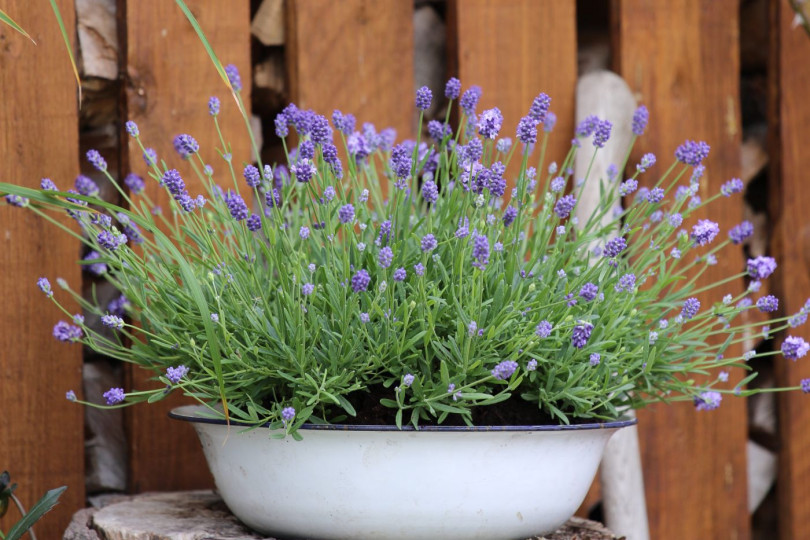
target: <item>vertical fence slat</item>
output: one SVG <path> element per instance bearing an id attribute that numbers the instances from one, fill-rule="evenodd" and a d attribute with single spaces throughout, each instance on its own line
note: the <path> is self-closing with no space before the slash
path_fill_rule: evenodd
<path id="1" fill-rule="evenodd" d="M 51 328 L 64 315 L 40 293 L 35 284 L 39 276 L 48 276 L 58 298 L 70 309 L 77 311 L 77 307 L 56 284 L 57 276 L 66 279 L 75 290 L 81 291 L 78 242 L 27 210 L 5 207 L 0 209 L 0 352 L 0 468 L 7 468 L 19 487 L 16 493 L 28 508 L 48 489 L 68 485 L 59 505 L 35 527 L 40 538 L 60 538 L 73 513 L 84 505 L 83 408 L 65 401 L 66 390 L 81 391 L 82 346 L 59 343 L 51 337 Z M 3 2 L 3 7 L 37 42 L 36 46 L 5 25 L 0 25 L 0 143 L 3 181 L 37 188 L 42 177 L 50 177 L 61 189 L 69 188 L 78 172 L 78 120 L 75 81 L 57 23 L 48 8 L 36 2 L 14 0 Z M 74 28 L 74 2 L 63 0 L 57 2 L 67 28 Z M 13 506 L 0 524 L 4 531 L 20 517 Z M 70 227 L 76 228 L 67 216 L 54 216 Z"/>
<path id="2" fill-rule="evenodd" d="M 570 137 L 573 133 L 575 88 L 577 73 L 576 46 L 576 3 L 572 0 L 504 0 L 497 2 L 485 0 L 452 1 L 448 7 L 449 29 L 448 48 L 451 52 L 450 64 L 465 88 L 478 84 L 484 91 L 477 109 L 481 111 L 497 105 L 505 117 L 501 135 L 512 138 L 516 144 L 515 131 L 520 118 L 528 113 L 532 100 L 542 91 L 552 98 L 551 109 L 557 116 L 557 124 L 550 138 L 545 161 L 561 164 L 570 146 Z M 520 164 L 519 158 L 512 162 L 506 176 L 513 181 Z M 539 152 L 532 155 L 539 160 Z M 537 140 L 542 139 L 542 131 Z"/>
<path id="3" fill-rule="evenodd" d="M 810 102 L 808 98 L 810 75 L 807 65 L 810 54 L 810 37 L 799 27 L 794 27 L 788 2 L 773 1 L 771 23 L 771 61 L 769 65 L 770 117 L 768 121 L 772 138 L 771 153 L 773 165 L 770 176 L 770 211 L 774 222 L 772 239 L 773 253 L 780 266 L 774 275 L 773 285 L 780 299 L 782 310 L 787 315 L 797 313 L 810 295 L 810 223 L 807 218 L 807 207 L 810 202 L 810 185 L 807 180 L 807 172 L 810 168 L 810 155 L 805 147 L 810 136 Z M 780 450 L 779 455 L 778 497 L 780 538 L 784 540 L 806 538 L 807 521 L 810 517 L 810 498 L 807 493 L 810 482 L 810 432 L 803 428 L 810 423 L 810 409 L 807 396 L 798 391 L 779 395 Z M 793 363 L 780 356 L 775 357 L 778 386 L 798 386 L 803 378 L 810 378 L 810 365 L 805 358 Z M 790 330 L 789 334 L 810 339 L 807 325 Z"/>
<path id="4" fill-rule="evenodd" d="M 738 6 L 737 0 L 675 2 L 664 5 L 646 0 L 619 0 L 614 6 L 618 24 L 616 59 L 620 72 L 650 111 L 650 127 L 637 145 L 631 164 L 644 152 L 655 152 L 662 168 L 672 161 L 674 149 L 686 139 L 706 140 L 712 147 L 699 193 L 704 200 L 718 192 L 722 183 L 740 174 L 740 148 Z M 727 396 L 719 410 L 699 413 L 688 403 L 659 405 L 638 414 L 651 537 L 661 540 L 691 538 L 725 538 L 744 539 L 750 537 L 746 492 L 745 446 L 747 437 L 745 400 Z M 732 199 L 722 199 L 711 204 L 711 215 L 702 210 L 698 217 L 718 221 L 724 234 L 741 219 L 742 204 L 739 195 Z M 697 285 L 710 283 L 739 271 L 742 266 L 741 251 L 724 249 L 716 266 L 709 268 Z M 704 295 L 700 297 L 704 310 L 720 299 Z M 742 292 L 742 282 L 731 285 L 720 294 Z M 743 373 L 733 370 L 730 380 L 739 379 Z M 742 352 L 734 349 L 725 353 L 729 356 Z"/>
<path id="5" fill-rule="evenodd" d="M 169 168 L 177 168 L 181 173 L 193 197 L 203 190 L 188 164 L 183 162 L 173 150 L 172 140 L 175 135 L 187 132 L 198 140 L 204 159 L 214 167 L 216 181 L 226 187 L 231 181 L 226 163 L 218 156 L 216 149 L 221 147 L 206 104 L 210 95 L 217 95 L 223 104 L 220 119 L 224 136 L 232 145 L 234 167 L 239 171 L 250 158 L 250 147 L 244 124 L 234 102 L 191 26 L 174 2 L 143 2 L 131 1 L 126 3 L 127 118 L 138 123 L 144 144 L 155 149 L 160 159 L 165 159 Z M 130 446 L 130 489 L 135 492 L 210 487 L 212 482 L 193 428 L 169 420 L 166 416 L 168 410 L 182 402 L 177 396 L 155 404 L 137 406 L 127 410 L 127 429 Z M 242 96 L 246 106 L 250 107 L 250 17 L 248 0 L 213 2 L 195 0 L 187 2 L 223 65 L 233 63 L 240 69 L 243 85 Z M 132 170 L 146 177 L 146 168 L 137 144 L 130 139 L 126 152 Z M 150 197 L 167 212 L 170 200 L 156 182 L 149 180 L 147 189 Z M 131 369 L 129 375 L 132 389 L 155 385 L 142 370 Z"/>
<path id="6" fill-rule="evenodd" d="M 358 129 L 363 122 L 374 122 L 378 130 L 391 126 L 397 130 L 397 140 L 410 138 L 414 133 L 413 78 L 413 2 L 409 0 L 387 0 L 383 9 L 375 0 L 347 0 L 337 3 L 327 0 L 287 0 L 287 33 L 286 54 L 288 81 L 291 99 L 301 108 L 310 108 L 330 118 L 334 109 L 354 114 L 358 121 Z"/>

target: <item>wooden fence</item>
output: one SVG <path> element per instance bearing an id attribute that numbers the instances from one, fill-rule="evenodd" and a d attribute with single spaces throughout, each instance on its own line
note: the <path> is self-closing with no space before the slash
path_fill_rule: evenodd
<path id="1" fill-rule="evenodd" d="M 482 106 L 501 106 L 509 132 L 540 90 L 551 94 L 558 119 L 556 145 L 550 151 L 560 160 L 574 126 L 574 98 L 577 79 L 577 23 L 584 9 L 602 9 L 610 36 L 612 66 L 650 111 L 650 129 L 635 150 L 667 157 L 685 138 L 705 140 L 712 144 L 703 195 L 715 193 L 726 180 L 740 175 L 742 131 L 740 96 L 740 0 L 618 0 L 577 4 L 572 0 L 454 0 L 441 5 L 446 14 L 449 74 L 484 88 Z M 43 273 L 79 284 L 78 245 L 31 215 L 4 206 L 0 211 L 0 463 L 21 484 L 18 493 L 29 504 L 49 487 L 69 485 L 61 504 L 38 526 L 41 538 L 58 538 L 73 513 L 85 505 L 82 409 L 64 402 L 64 391 L 81 388 L 82 351 L 49 338 L 58 311 L 38 297 L 34 282 Z M 400 139 L 413 134 L 413 0 L 286 0 L 284 7 L 285 94 L 298 105 L 327 113 L 336 108 L 355 113 L 359 120 L 397 128 Z M 746 401 L 729 399 L 713 413 L 696 413 L 690 404 L 657 406 L 638 414 L 651 536 L 657 540 L 694 538 L 751 539 L 752 533 L 746 493 Z M 5 0 L 2 7 L 34 36 L 36 47 L 4 26 L 0 28 L 0 170 L 1 180 L 32 186 L 48 176 L 64 186 L 80 172 L 80 148 L 75 84 L 55 22 L 43 1 Z M 125 119 L 134 119 L 160 155 L 171 153 L 171 138 L 181 131 L 193 133 L 203 147 L 213 147 L 214 136 L 205 105 L 208 95 L 225 90 L 193 31 L 173 2 L 118 1 L 119 132 Z M 770 0 L 768 85 L 771 252 L 782 264 L 769 285 L 780 294 L 784 313 L 796 313 L 810 294 L 810 226 L 806 218 L 810 192 L 802 177 L 810 168 L 810 154 L 803 146 L 810 137 L 810 37 L 793 28 L 788 0 Z M 128 409 L 125 417 L 130 492 L 207 487 L 213 485 L 192 429 L 166 419 L 166 411 L 178 401 Z M 803 539 L 810 513 L 810 408 L 802 394 L 790 393 L 779 397 L 778 539 Z M 251 56 L 251 6 L 249 0 L 211 1 L 188 1 L 222 60 L 241 69 L 249 104 Z M 230 134 L 235 162 L 249 160 L 249 145 L 230 100 L 223 99 L 223 130 Z M 726 230 L 743 219 L 738 200 L 714 206 L 712 217 Z M 131 144 L 114 149 L 119 177 L 141 165 L 140 151 Z M 777 382 L 791 386 L 810 374 L 810 363 L 779 363 Z M 721 260 L 706 279 L 738 271 L 744 261 L 740 253 Z M 67 28 L 75 28 L 74 1 L 58 0 Z M 148 384 L 137 371 L 126 371 L 130 388 Z M 149 196 L 162 198 L 155 186 Z"/>

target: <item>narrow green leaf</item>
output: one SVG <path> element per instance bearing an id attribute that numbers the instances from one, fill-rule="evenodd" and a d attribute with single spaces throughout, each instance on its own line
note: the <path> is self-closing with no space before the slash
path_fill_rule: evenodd
<path id="1" fill-rule="evenodd" d="M 27 514 L 10 529 L 7 534 L 7 540 L 17 540 L 23 536 L 42 516 L 53 508 L 57 503 L 60 496 L 67 488 L 65 485 L 48 491 L 44 496 L 31 507 Z"/>
<path id="2" fill-rule="evenodd" d="M 0 8 L 0 21 L 6 24 L 27 38 L 36 45 L 35 40 L 20 26 L 6 13 Z"/>
<path id="3" fill-rule="evenodd" d="M 50 3 L 61 32 L 71 64 L 77 84 L 79 107 L 81 107 L 82 99 L 82 93 L 80 77 L 69 37 L 66 30 L 62 17 L 55 0 L 50 0 Z"/>

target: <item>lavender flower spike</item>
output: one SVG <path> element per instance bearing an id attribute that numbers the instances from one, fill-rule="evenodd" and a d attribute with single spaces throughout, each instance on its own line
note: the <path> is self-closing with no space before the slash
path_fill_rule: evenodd
<path id="1" fill-rule="evenodd" d="M 174 384 L 178 384 L 182 378 L 186 376 L 189 370 L 185 365 L 180 365 L 177 367 L 167 367 L 166 374 L 167 378 L 170 382 Z"/>
<path id="2" fill-rule="evenodd" d="M 430 107 L 432 99 L 432 92 L 427 86 L 423 86 L 417 90 L 416 95 L 415 103 L 417 108 L 422 111 L 426 110 Z"/>
<path id="3" fill-rule="evenodd" d="M 537 122 L 530 116 L 524 116 L 519 122 L 517 127 L 516 134 L 517 139 L 522 143 L 527 144 L 532 144 L 537 142 Z"/>
<path id="4" fill-rule="evenodd" d="M 121 388 L 114 387 L 103 393 L 107 405 L 115 405 L 120 403 L 124 401 L 126 396 L 125 391 Z"/>
<path id="5" fill-rule="evenodd" d="M 460 94 L 461 84 L 458 78 L 452 77 L 447 82 L 445 88 L 445 97 L 452 100 L 458 99 Z"/>
<path id="6" fill-rule="evenodd" d="M 693 226 L 691 237 L 699 246 L 703 246 L 713 241 L 719 232 L 719 225 L 716 223 L 709 220 L 700 219 L 697 224 Z"/>
<path id="7" fill-rule="evenodd" d="M 593 329 L 593 325 L 586 322 L 584 322 L 575 326 L 572 333 L 572 343 L 575 348 L 582 349 L 586 344 L 591 335 Z"/>
<path id="8" fill-rule="evenodd" d="M 228 64 L 224 69 L 230 83 L 233 89 L 237 92 L 241 91 L 242 87 L 241 79 L 238 68 L 233 64 Z"/>
<path id="9" fill-rule="evenodd" d="M 355 293 L 363 291 L 366 291 L 370 282 L 370 277 L 368 273 L 365 269 L 360 269 L 351 279 L 351 284 L 352 288 Z"/>
<path id="10" fill-rule="evenodd" d="M 503 124 L 504 118 L 499 108 L 496 107 L 485 111 L 479 117 L 477 126 L 479 135 L 491 140 L 496 139 Z"/>
<path id="11" fill-rule="evenodd" d="M 100 171 L 105 171 L 107 168 L 107 164 L 106 162 L 97 150 L 92 149 L 87 151 L 86 156 L 88 160 L 94 167 Z"/>
<path id="12" fill-rule="evenodd" d="M 794 361 L 806 355 L 810 349 L 810 345 L 802 337 L 788 336 L 782 344 L 781 351 L 786 358 Z"/>
<path id="13" fill-rule="evenodd" d="M 756 280 L 764 279 L 770 276 L 775 270 L 777 266 L 776 260 L 771 257 L 759 256 L 755 258 L 747 260 L 747 271 L 750 277 Z"/>
<path id="14" fill-rule="evenodd" d="M 708 411 L 716 409 L 720 406 L 722 400 L 722 396 L 720 393 L 712 391 L 708 391 L 702 393 L 694 398 L 694 404 L 697 411 Z"/>
<path id="15" fill-rule="evenodd" d="M 632 131 L 634 135 L 639 136 L 643 135 L 648 123 L 649 117 L 649 113 L 645 105 L 640 105 L 634 113 L 632 121 Z"/>
<path id="16" fill-rule="evenodd" d="M 499 363 L 495 366 L 491 372 L 491 374 L 495 379 L 500 380 L 504 380 L 509 379 L 516 370 L 517 370 L 518 366 L 517 362 L 510 360 L 506 360 Z"/>

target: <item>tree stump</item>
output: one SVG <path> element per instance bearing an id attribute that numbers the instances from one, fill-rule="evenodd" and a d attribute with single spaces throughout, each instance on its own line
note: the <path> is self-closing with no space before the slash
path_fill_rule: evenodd
<path id="1" fill-rule="evenodd" d="M 243 525 L 230 513 L 220 497 L 211 490 L 162 493 L 149 493 L 132 496 L 118 496 L 95 499 L 100 508 L 88 508 L 77 512 L 62 540 L 271 540 L 278 540 L 253 533 Z M 620 540 L 600 524 L 579 518 L 572 518 L 558 531 L 548 536 L 536 537 L 529 540 Z"/>

